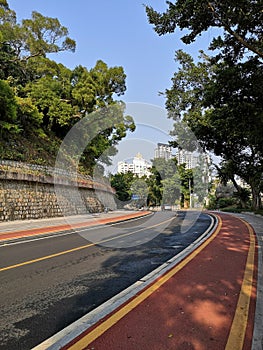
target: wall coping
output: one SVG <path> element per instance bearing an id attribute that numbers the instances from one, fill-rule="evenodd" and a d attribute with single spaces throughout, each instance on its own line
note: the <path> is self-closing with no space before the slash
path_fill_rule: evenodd
<path id="1" fill-rule="evenodd" d="M 48 184 L 65 186 L 85 188 L 88 189 L 98 190 L 106 192 L 115 193 L 114 189 L 105 183 L 93 180 L 91 176 L 72 172 L 61 169 L 38 165 L 14 161 L 4 160 L 0 160 L 0 180 L 24 181 Z"/>

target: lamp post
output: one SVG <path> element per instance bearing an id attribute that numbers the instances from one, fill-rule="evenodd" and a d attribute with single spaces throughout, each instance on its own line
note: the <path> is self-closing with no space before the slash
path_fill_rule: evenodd
<path id="1" fill-rule="evenodd" d="M 192 207 L 192 200 L 191 185 L 191 178 L 189 178 L 189 193 L 190 201 L 189 206 L 191 210 Z"/>

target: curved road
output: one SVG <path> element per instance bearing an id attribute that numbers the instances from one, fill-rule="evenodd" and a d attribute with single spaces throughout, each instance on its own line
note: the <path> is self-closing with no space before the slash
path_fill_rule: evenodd
<path id="1" fill-rule="evenodd" d="M 85 229 L 81 228 L 77 234 L 68 232 L 52 235 L 46 238 L 27 241 L 18 241 L 14 244 L 0 245 L 0 307 L 1 311 L 0 334 L 0 349 L 29 349 L 54 334 L 130 285 L 182 250 L 206 230 L 211 221 L 208 215 L 201 214 L 194 226 L 185 233 L 180 232 L 185 213 L 181 212 L 177 217 L 174 212 L 158 212 L 151 216 L 117 224 Z"/>
<path id="2" fill-rule="evenodd" d="M 138 349 L 151 350 L 169 349 L 184 350 L 188 349 L 203 350 L 211 349 L 222 350 L 250 350 L 263 349 L 259 342 L 253 341 L 262 339 L 262 333 L 258 333 L 259 328 L 255 327 L 258 312 L 256 304 L 257 286 L 258 249 L 255 233 L 248 223 L 228 214 L 216 213 L 218 224 L 200 245 L 195 247 L 184 259 L 175 261 L 161 271 L 155 279 L 135 293 L 122 300 L 122 304 L 113 309 L 108 304 L 108 313 L 103 314 L 103 310 L 96 310 L 100 313 L 96 319 L 96 312 L 88 314 L 73 326 L 65 329 L 54 337 L 35 348 L 40 350 L 49 348 L 68 350 L 90 349 L 107 350 L 125 349 L 130 350 Z M 107 302 L 103 305 L 107 309 Z"/>

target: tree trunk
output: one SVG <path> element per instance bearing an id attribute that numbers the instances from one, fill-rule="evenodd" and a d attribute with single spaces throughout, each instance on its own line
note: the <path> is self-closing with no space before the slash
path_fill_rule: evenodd
<path id="1" fill-rule="evenodd" d="M 242 209 L 245 209 L 247 207 L 247 203 L 242 199 L 242 189 L 237 183 L 234 177 L 232 177 L 231 180 L 234 186 L 239 194 L 239 199 L 241 206 Z"/>
<path id="2" fill-rule="evenodd" d="M 262 208 L 261 192 L 260 191 L 258 188 L 251 185 L 252 195 L 252 209 L 254 210 L 258 210 Z"/>

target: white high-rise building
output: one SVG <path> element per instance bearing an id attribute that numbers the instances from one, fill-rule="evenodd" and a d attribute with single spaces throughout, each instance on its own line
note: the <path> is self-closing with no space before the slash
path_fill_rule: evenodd
<path id="1" fill-rule="evenodd" d="M 176 158 L 179 166 L 181 164 L 186 164 L 186 169 L 192 169 L 196 167 L 198 163 L 199 157 L 195 155 L 191 152 L 183 150 L 178 150 L 176 154 Z"/>
<path id="2" fill-rule="evenodd" d="M 118 173 L 126 173 L 130 171 L 131 172 L 139 177 L 146 176 L 148 177 L 151 174 L 149 170 L 151 167 L 151 163 L 144 159 L 140 153 L 139 153 L 133 158 L 132 158 L 131 162 L 123 161 L 118 162 Z"/>
<path id="3" fill-rule="evenodd" d="M 168 160 L 172 158 L 172 147 L 167 144 L 162 143 L 158 143 L 157 146 L 157 148 L 155 150 L 154 158 L 165 158 L 163 159 Z"/>

